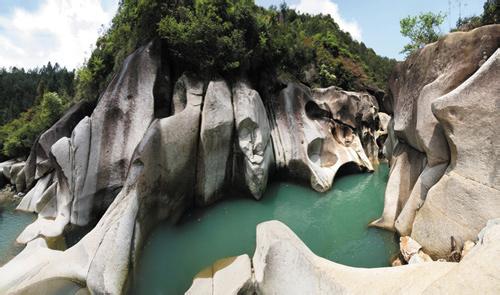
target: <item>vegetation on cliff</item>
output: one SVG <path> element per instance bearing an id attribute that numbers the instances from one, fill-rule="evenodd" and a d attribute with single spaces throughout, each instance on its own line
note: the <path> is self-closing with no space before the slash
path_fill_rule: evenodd
<path id="1" fill-rule="evenodd" d="M 86 65 L 77 72 L 77 98 L 93 100 L 103 90 L 125 57 L 136 48 L 152 39 L 160 39 L 167 49 L 170 63 L 178 71 L 191 70 L 208 77 L 221 75 L 225 77 L 248 76 L 257 73 L 272 73 L 276 75 L 286 74 L 312 86 L 325 86 L 336 85 L 348 90 L 361 90 L 367 86 L 385 88 L 388 76 L 396 61 L 379 56 L 361 42 L 354 41 L 348 33 L 342 31 L 330 16 L 301 14 L 283 4 L 279 7 L 263 8 L 258 6 L 251 0 L 201 0 L 195 1 L 183 0 L 166 2 L 155 0 L 123 0 L 109 30 L 97 41 L 95 49 Z"/>
<path id="2" fill-rule="evenodd" d="M 13 67 L 9 69 L 0 68 L 0 160 L 4 157 L 14 157 L 26 155 L 37 137 L 60 117 L 74 95 L 74 71 L 69 71 L 65 68 L 61 68 L 57 63 L 53 65 L 49 62 L 45 67 L 28 70 Z"/>
<path id="3" fill-rule="evenodd" d="M 54 92 L 45 92 L 39 102 L 24 112 L 17 118 L 0 127 L 0 141 L 2 154 L 11 158 L 28 154 L 34 142 L 39 135 L 57 121 L 62 115 L 70 103 L 67 97 L 59 95 Z"/>
<path id="4" fill-rule="evenodd" d="M 479 16 L 474 15 L 472 16 L 461 18 L 457 21 L 456 30 L 461 31 L 468 31 L 481 26 L 492 24 L 500 24 L 500 0 L 487 0 L 483 6 L 483 13 Z"/>

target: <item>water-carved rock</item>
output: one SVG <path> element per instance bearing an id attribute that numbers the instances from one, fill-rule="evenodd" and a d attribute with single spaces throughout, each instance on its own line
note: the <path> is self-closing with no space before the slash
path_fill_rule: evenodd
<path id="1" fill-rule="evenodd" d="M 250 88 L 248 84 L 244 82 L 237 82 L 233 89 L 233 101 L 238 145 L 243 155 L 244 160 L 244 178 L 246 186 L 255 199 L 260 199 L 266 188 L 268 180 L 269 170 L 274 158 L 270 134 L 270 127 L 265 108 L 260 96 L 258 92 Z"/>

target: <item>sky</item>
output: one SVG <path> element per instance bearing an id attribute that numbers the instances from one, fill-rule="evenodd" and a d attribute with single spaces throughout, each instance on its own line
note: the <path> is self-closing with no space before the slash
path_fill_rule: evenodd
<path id="1" fill-rule="evenodd" d="M 97 38 L 109 25 L 118 5 L 118 0 L 0 0 L 0 67 L 9 67 L 13 66 L 31 68 L 43 66 L 49 61 L 72 69 L 80 67 L 89 56 Z M 441 28 L 442 33 L 448 32 L 450 27 L 454 26 L 460 14 L 466 16 L 481 14 L 484 0 L 286 0 L 288 5 L 302 12 L 313 14 L 330 14 L 344 31 L 348 32 L 357 40 L 374 49 L 378 54 L 401 60 L 405 57 L 399 53 L 408 40 L 400 35 L 399 20 L 404 17 L 429 11 L 446 13 L 448 16 Z M 265 7 L 282 4 L 283 0 L 256 0 L 257 4 Z"/>

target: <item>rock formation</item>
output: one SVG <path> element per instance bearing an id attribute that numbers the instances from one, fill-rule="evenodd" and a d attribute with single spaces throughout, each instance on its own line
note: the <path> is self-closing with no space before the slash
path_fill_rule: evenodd
<path id="1" fill-rule="evenodd" d="M 205 97 L 201 121 L 199 151 L 197 173 L 197 203 L 201 206 L 211 204 L 222 197 L 222 191 L 229 178 L 230 167 L 230 154 L 232 147 L 232 137 L 234 126 L 234 117 L 231 91 L 225 81 L 211 81 L 208 85 Z"/>
<path id="2" fill-rule="evenodd" d="M 1 165 L 6 177 L 31 188 L 17 209 L 38 213 L 38 218 L 22 232 L 17 241 L 28 245 L 19 255 L 0 269 L 0 293 L 49 292 L 68 284 L 95 293 L 121 294 L 127 289 L 145 239 L 156 224 L 165 219 L 175 222 L 192 205 L 204 206 L 219 200 L 228 189 L 245 192 L 257 199 L 261 198 L 273 168 L 293 175 L 300 181 L 309 181 L 319 192 L 329 189 L 338 170 L 346 163 L 354 163 L 358 169 L 373 170 L 370 160 L 377 156 L 375 134 L 379 128 L 378 105 L 371 95 L 344 91 L 335 88 L 311 90 L 303 85 L 291 83 L 281 93 L 265 98 L 274 108 L 266 108 L 258 92 L 247 81 L 236 81 L 233 86 L 222 80 L 202 81 L 190 74 L 184 74 L 171 85 L 156 85 L 175 80 L 164 67 L 168 62 L 164 61 L 155 44 L 151 43 L 138 49 L 126 59 L 121 70 L 108 87 L 91 113 L 92 106 L 83 103 L 75 106 L 37 141 L 26 164 L 10 162 Z M 96 218 L 100 218 L 96 226 L 73 246 L 64 250 L 64 235 L 70 224 L 84 226 Z M 172 89 L 172 95 L 163 97 L 153 90 L 157 88 Z M 162 118 L 155 118 L 156 103 L 163 105 Z M 244 267 L 250 265 L 248 257 L 243 260 Z M 225 290 L 230 285 L 215 285 Z M 219 281 L 214 273 L 213 282 Z M 275 151 L 278 160 L 275 166 Z"/>
<path id="3" fill-rule="evenodd" d="M 376 100 L 367 94 L 360 94 L 343 91 L 333 87 L 328 89 L 316 89 L 312 91 L 305 86 L 291 83 L 268 105 L 268 111 L 270 115 L 271 131 L 276 165 L 277 169 L 282 171 L 293 179 L 304 181 L 308 181 L 315 190 L 322 192 L 329 190 L 337 173 L 341 167 L 347 163 L 353 163 L 361 169 L 373 171 L 372 164 L 366 154 L 357 131 L 364 131 L 364 122 L 374 121 L 377 114 Z"/>
<path id="4" fill-rule="evenodd" d="M 285 225 L 277 221 L 271 221 L 259 224 L 257 230 L 256 250 L 252 260 L 252 265 L 243 263 L 244 259 L 236 261 L 215 273 L 218 285 L 228 284 L 235 290 L 242 290 L 240 294 L 364 294 L 368 293 L 379 294 L 438 294 L 444 291 L 462 294 L 475 293 L 500 293 L 499 265 L 491 262 L 500 259 L 500 219 L 490 221 L 478 237 L 479 242 L 460 263 L 436 262 L 418 263 L 404 266 L 368 269 L 349 267 L 332 262 L 317 256 Z M 213 289 L 201 287 L 209 282 L 197 276 L 187 294 L 237 294 L 235 293 L 218 293 Z M 248 289 L 248 273 L 252 271 L 252 289 Z M 236 279 L 230 269 L 238 269 L 241 276 Z M 416 252 L 412 257 L 420 257 Z"/>
<path id="5" fill-rule="evenodd" d="M 260 199 L 266 188 L 270 167 L 274 160 L 271 138 L 271 133 L 270 126 L 264 105 L 258 92 L 254 90 L 245 82 L 239 82 L 233 88 L 233 99 L 236 130 L 238 138 L 238 145 L 242 153 L 244 170 L 243 175 L 245 185 L 255 199 Z M 235 153 L 236 158 L 239 153 Z M 235 170 L 235 175 L 239 173 Z"/>
<path id="6" fill-rule="evenodd" d="M 461 243 L 473 239 L 489 219 L 500 217 L 500 141 L 496 127 L 500 125 L 500 86 L 498 82 L 500 75 L 500 48 L 481 67 L 476 73 L 454 90 L 433 103 L 433 112 L 443 127 L 445 135 L 450 146 L 451 160 L 450 164 L 444 175 L 428 193 L 426 200 L 421 209 L 417 213 L 413 226 L 412 236 L 420 242 L 432 254 L 436 256 L 442 256 L 449 251 L 449 242 L 451 235 Z"/>
<path id="7" fill-rule="evenodd" d="M 435 258 L 445 258 L 450 251 L 450 239 L 453 235 L 460 243 L 476 235 L 488 219 L 500 217 L 500 197 L 498 189 L 499 181 L 497 170 L 498 162 L 498 151 L 494 127 L 498 124 L 498 98 L 500 94 L 498 86 L 498 49 L 500 42 L 500 25 L 489 25 L 467 32 L 453 33 L 423 48 L 398 65 L 391 80 L 392 102 L 394 114 L 393 123 L 389 124 L 389 135 L 386 145 L 386 154 L 390 157 L 391 171 L 385 197 L 385 207 L 382 217 L 371 225 L 399 232 L 403 236 L 410 235 L 422 245 L 426 251 Z M 390 139 L 392 131 L 395 138 Z"/>

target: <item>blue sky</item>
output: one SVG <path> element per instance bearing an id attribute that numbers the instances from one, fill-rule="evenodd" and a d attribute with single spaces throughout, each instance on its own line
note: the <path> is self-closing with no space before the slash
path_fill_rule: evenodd
<path id="1" fill-rule="evenodd" d="M 18 66 L 33 67 L 46 64 L 49 60 L 71 68 L 79 67 L 89 55 L 92 47 L 103 26 L 107 26 L 116 11 L 118 0 L 0 0 L 0 67 Z M 455 24 L 460 11 L 463 16 L 478 15 L 482 13 L 483 0 L 288 0 L 286 4 L 301 11 L 315 14 L 320 13 L 332 15 L 343 29 L 350 32 L 355 38 L 375 50 L 378 54 L 399 59 L 404 59 L 399 53 L 408 40 L 402 37 L 399 31 L 399 20 L 406 16 L 428 11 L 445 13 L 449 16 L 441 28 L 443 32 L 448 32 L 449 28 Z M 281 4 L 282 0 L 256 0 L 257 4 L 265 7 Z"/>

